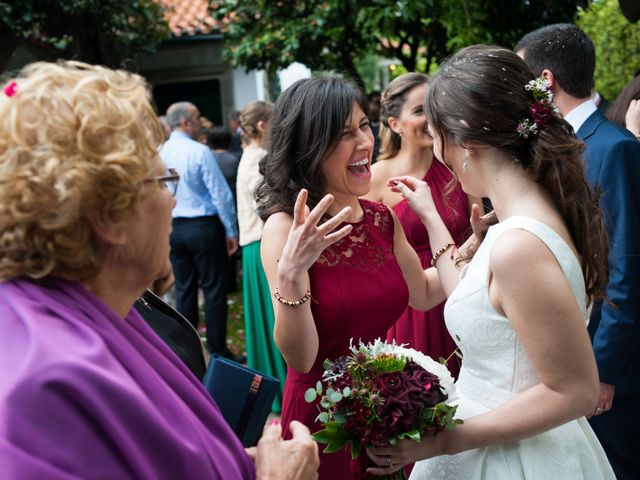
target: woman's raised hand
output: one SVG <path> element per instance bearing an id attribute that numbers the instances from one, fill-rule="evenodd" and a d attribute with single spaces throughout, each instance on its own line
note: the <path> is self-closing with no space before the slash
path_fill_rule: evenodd
<path id="1" fill-rule="evenodd" d="M 418 216 L 424 222 L 428 215 L 433 213 L 437 213 L 430 188 L 425 181 L 409 176 L 402 176 L 389 179 L 387 185 L 395 192 L 399 192 L 407 201 L 411 208 Z"/>
<path id="2" fill-rule="evenodd" d="M 319 225 L 320 220 L 334 201 L 333 195 L 326 195 L 311 211 L 306 204 L 309 193 L 303 188 L 298 195 L 294 208 L 292 225 L 280 259 L 278 265 L 279 273 L 286 271 L 297 274 L 307 271 L 326 248 L 346 236 L 352 229 L 352 225 L 346 225 L 335 232 L 335 228 L 348 219 L 351 213 L 351 207 L 345 207 L 337 214 L 325 222 Z"/>
<path id="3" fill-rule="evenodd" d="M 470 224 L 475 237 L 480 241 L 482 241 L 489 227 L 499 222 L 494 210 L 487 213 L 483 214 L 482 206 L 474 203 L 472 207 L 470 220 Z"/>

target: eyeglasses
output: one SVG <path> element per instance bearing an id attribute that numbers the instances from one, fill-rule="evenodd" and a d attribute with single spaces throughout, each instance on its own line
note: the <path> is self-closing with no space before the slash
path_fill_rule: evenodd
<path id="1" fill-rule="evenodd" d="M 166 188 L 171 192 L 172 196 L 175 196 L 180 177 L 177 171 L 173 168 L 169 168 L 166 175 L 153 177 L 152 178 L 144 179 L 143 182 L 156 182 L 164 188 Z"/>

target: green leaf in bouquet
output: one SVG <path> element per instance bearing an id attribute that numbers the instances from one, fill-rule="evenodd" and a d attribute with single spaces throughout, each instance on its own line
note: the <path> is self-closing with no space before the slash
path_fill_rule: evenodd
<path id="1" fill-rule="evenodd" d="M 332 403 L 325 398 L 327 397 L 322 397 L 322 399 L 320 402 L 321 407 L 325 408 L 326 409 L 330 408 L 332 405 Z"/>
<path id="2" fill-rule="evenodd" d="M 351 393 L 351 390 L 348 386 L 344 388 L 342 393 L 344 397 L 349 397 Z"/>
<path id="3" fill-rule="evenodd" d="M 325 422 L 325 428 L 313 434 L 312 437 L 316 442 L 326 444 L 334 440 L 341 440 L 344 444 L 349 438 L 342 428 L 340 424 L 333 422 Z"/>
<path id="4" fill-rule="evenodd" d="M 415 441 L 416 442 L 420 442 L 421 438 L 420 432 L 416 429 L 412 429 L 412 430 L 405 432 L 401 434 L 396 438 L 400 439 L 409 438 Z"/>
<path id="5" fill-rule="evenodd" d="M 317 416 L 316 420 L 322 423 L 326 423 L 329 419 L 329 414 L 326 412 L 322 412 Z"/>
<path id="6" fill-rule="evenodd" d="M 338 413 L 333 413 L 333 420 L 337 423 L 341 424 L 345 423 L 346 419 L 346 416 L 342 414 Z"/>
<path id="7" fill-rule="evenodd" d="M 432 423 L 435 415 L 435 407 L 431 408 L 426 408 L 422 410 L 422 414 L 421 415 L 424 421 L 428 423 Z"/>
<path id="8" fill-rule="evenodd" d="M 304 395 L 304 398 L 307 403 L 312 403 L 310 402 L 316 401 L 315 400 L 317 396 L 316 390 L 314 388 L 311 388 L 307 389 Z"/>
<path id="9" fill-rule="evenodd" d="M 446 359 L 443 357 L 439 357 L 439 363 L 443 365 L 447 365 L 447 359 Z"/>
<path id="10" fill-rule="evenodd" d="M 461 353 L 457 348 L 454 352 L 457 357 L 461 359 L 463 359 L 463 357 Z"/>
<path id="11" fill-rule="evenodd" d="M 316 391 L 318 395 L 321 395 L 323 391 L 322 383 L 319 380 L 316 385 Z"/>
<path id="12" fill-rule="evenodd" d="M 341 401 L 343 397 L 341 393 L 336 391 L 332 391 L 330 394 L 328 390 L 327 392 L 327 396 L 330 402 L 335 403 L 337 403 Z"/>
<path id="13" fill-rule="evenodd" d="M 379 373 L 390 372 L 396 372 L 401 371 L 404 369 L 407 359 L 403 357 L 400 357 L 392 355 L 381 355 L 373 358 L 370 363 L 374 371 Z"/>
<path id="14" fill-rule="evenodd" d="M 354 459 L 358 458 L 361 448 L 360 442 L 354 441 L 350 441 L 351 451 L 351 455 L 352 459 Z"/>
<path id="15" fill-rule="evenodd" d="M 322 451 L 325 453 L 332 453 L 337 451 L 344 447 L 346 443 L 346 438 L 345 440 L 341 439 L 333 439 L 328 443 L 326 448 Z"/>
<path id="16" fill-rule="evenodd" d="M 334 363 L 330 360 L 329 359 L 325 359 L 323 363 L 323 369 L 325 370 L 329 370 L 333 367 Z"/>
<path id="17" fill-rule="evenodd" d="M 461 339 L 459 335 L 455 335 L 456 340 L 459 342 L 461 342 Z"/>

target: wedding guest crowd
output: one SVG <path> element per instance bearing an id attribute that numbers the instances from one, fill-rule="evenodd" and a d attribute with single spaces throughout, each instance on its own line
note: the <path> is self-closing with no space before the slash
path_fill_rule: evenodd
<path id="1" fill-rule="evenodd" d="M 227 114 L 228 127 L 204 129 L 198 106 L 185 99 L 156 114 L 146 82 L 135 74 L 77 62 L 32 63 L 7 82 L 0 93 L 0 473 L 8 478 L 96 478 L 343 479 L 406 473 L 413 479 L 505 479 L 509 478 L 640 479 L 640 460 L 632 446 L 640 426 L 640 305 L 633 294 L 640 290 L 640 80 L 633 78 L 606 111 L 594 84 L 595 48 L 588 36 L 574 24 L 554 24 L 527 33 L 512 50 L 480 44 L 462 49 L 444 61 L 433 77 L 410 71 L 368 96 L 347 79 L 332 75 L 296 81 L 272 103 L 257 100 Z M 386 338 L 446 361 L 457 381 L 456 416 L 465 423 L 432 436 L 366 446 L 355 461 L 347 451 L 320 453 L 310 434 L 323 428 L 316 403 L 305 401 L 305 391 L 322 379 L 325 362 L 348 354 L 351 343 Z M 207 351 L 244 363 L 227 346 L 228 293 L 236 279 L 235 260 L 240 260 L 248 367 L 282 381 L 271 410 L 283 417 L 267 425 L 257 447 L 245 449 L 201 383 L 207 362 L 197 333 L 202 295 Z M 147 288 L 168 289 L 174 281 L 178 314 Z"/>
<path id="2" fill-rule="evenodd" d="M 172 210 L 173 222 L 170 257 L 176 281 L 175 285 L 177 309 L 197 328 L 199 323 L 198 300 L 199 288 L 204 292 L 204 318 L 207 329 L 207 344 L 209 351 L 230 358 L 235 358 L 227 345 L 227 302 L 228 258 L 238 250 L 238 237 L 235 202 L 230 189 L 209 147 L 197 141 L 201 131 L 200 114 L 196 106 L 188 102 L 177 102 L 167 109 L 167 121 L 173 132 L 160 150 L 160 156 L 165 165 L 176 170 L 182 178 L 176 193 L 177 206 Z"/>

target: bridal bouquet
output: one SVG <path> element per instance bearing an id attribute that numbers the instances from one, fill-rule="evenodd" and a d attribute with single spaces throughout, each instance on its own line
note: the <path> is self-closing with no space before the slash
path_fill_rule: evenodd
<path id="1" fill-rule="evenodd" d="M 456 410 L 454 381 L 445 365 L 438 363 L 420 352 L 392 343 L 377 340 L 370 344 L 350 345 L 350 355 L 338 358 L 334 361 L 325 360 L 322 381 L 305 392 L 305 400 L 309 402 L 319 401 L 319 413 L 317 420 L 323 424 L 324 428 L 312 435 L 317 442 L 327 444 L 324 453 L 334 452 L 349 444 L 352 458 L 357 458 L 362 448 L 372 445 L 394 445 L 398 439 L 409 438 L 419 442 L 423 435 L 434 435 L 446 428 L 452 428 L 463 421 L 454 419 Z M 405 478 L 403 469 L 396 473 Z"/>

